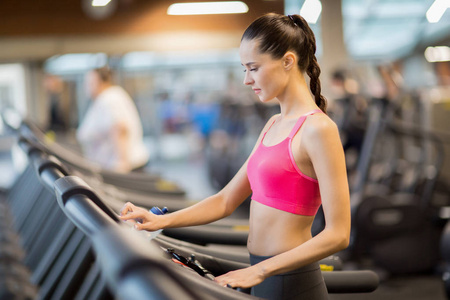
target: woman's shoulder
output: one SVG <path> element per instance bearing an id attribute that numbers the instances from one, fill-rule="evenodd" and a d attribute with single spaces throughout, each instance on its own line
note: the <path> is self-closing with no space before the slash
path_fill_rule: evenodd
<path id="1" fill-rule="evenodd" d="M 323 137 L 325 139 L 331 136 L 339 135 L 339 131 L 337 126 L 335 122 L 327 115 L 323 113 L 317 113 L 310 116 L 306 119 L 304 129 L 304 133 L 305 137 L 310 139 Z"/>

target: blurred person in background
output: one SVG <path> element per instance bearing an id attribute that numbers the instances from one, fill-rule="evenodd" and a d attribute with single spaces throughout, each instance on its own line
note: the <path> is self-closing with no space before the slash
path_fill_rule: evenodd
<path id="1" fill-rule="evenodd" d="M 366 104 L 364 99 L 358 96 L 358 83 L 348 74 L 349 72 L 343 69 L 336 69 L 332 74 L 330 87 L 333 92 L 332 109 L 332 119 L 337 124 L 342 142 L 344 151 L 346 155 L 347 171 L 350 172 L 356 167 L 361 152 L 367 125 Z"/>
<path id="2" fill-rule="evenodd" d="M 89 96 L 93 101 L 88 110 L 77 131 L 77 138 L 83 150 L 85 157 L 100 164 L 103 168 L 119 172 L 141 171 L 148 162 L 149 154 L 143 142 L 143 131 L 139 115 L 136 107 L 133 101 L 127 92 L 121 87 L 113 84 L 113 75 L 111 70 L 107 66 L 89 71 L 86 76 L 86 89 Z"/>
<path id="3" fill-rule="evenodd" d="M 344 154 L 337 126 L 326 114 L 326 100 L 321 94 L 320 69 L 315 56 L 316 47 L 314 34 L 304 19 L 298 15 L 285 16 L 277 14 L 267 14 L 254 21 L 245 31 L 241 41 L 240 55 L 245 74 L 244 84 L 249 85 L 264 104 L 275 98 L 280 106 L 281 113 L 271 117 L 263 129 L 250 156 L 231 181 L 218 193 L 190 207 L 169 214 L 158 216 L 128 202 L 121 211 L 122 220 L 142 219 L 142 223 L 134 225 L 136 229 L 153 231 L 162 228 L 191 226 L 209 223 L 228 216 L 252 194 L 247 247 L 250 253 L 251 266 L 216 277 L 215 281 L 222 286 L 237 288 L 252 288 L 252 295 L 269 299 L 307 299 L 312 300 L 327 299 L 328 295 L 318 261 L 347 247 L 350 233 L 350 202 Z M 325 229 L 312 238 L 311 230 L 313 220 L 321 204 L 325 215 Z M 305 73 L 310 77 L 310 87 L 306 84 Z"/>
<path id="4" fill-rule="evenodd" d="M 69 108 L 69 104 L 68 100 L 63 96 L 64 84 L 61 78 L 55 75 L 46 74 L 44 78 L 43 85 L 46 92 L 48 96 L 49 102 L 49 106 L 50 110 L 49 115 L 48 125 L 46 129 L 47 131 L 60 132 L 65 132 L 68 128 L 69 115 L 68 112 Z"/>

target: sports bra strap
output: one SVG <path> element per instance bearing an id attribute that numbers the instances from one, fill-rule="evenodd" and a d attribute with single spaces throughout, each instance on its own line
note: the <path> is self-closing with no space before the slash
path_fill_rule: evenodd
<path id="1" fill-rule="evenodd" d="M 274 120 L 267 130 L 265 131 L 267 132 L 264 132 L 261 142 L 262 142 L 263 139 L 264 141 L 265 136 L 270 129 L 276 121 L 277 120 Z"/>
<path id="2" fill-rule="evenodd" d="M 323 112 L 319 109 L 315 109 L 315 110 L 309 112 L 303 115 L 299 118 L 291 132 L 288 137 L 291 139 L 292 139 L 303 124 L 307 116 L 317 113 L 319 113 Z"/>

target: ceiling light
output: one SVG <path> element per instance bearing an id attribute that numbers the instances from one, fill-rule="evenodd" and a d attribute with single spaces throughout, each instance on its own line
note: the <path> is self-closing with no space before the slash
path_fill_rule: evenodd
<path id="1" fill-rule="evenodd" d="M 105 6 L 112 0 L 92 0 L 92 6 L 97 7 L 101 6 Z"/>
<path id="2" fill-rule="evenodd" d="M 446 46 L 438 46 L 436 47 L 427 47 L 424 54 L 427 61 L 430 62 L 439 62 L 450 61 L 450 47 Z"/>
<path id="3" fill-rule="evenodd" d="M 300 15 L 309 23 L 315 24 L 317 21 L 320 15 L 322 9 L 322 5 L 320 1 L 318 0 L 306 0 L 303 5 L 300 11 Z"/>
<path id="4" fill-rule="evenodd" d="M 430 7 L 426 13 L 426 17 L 429 23 L 435 23 L 439 22 L 439 21 L 443 15 L 445 13 L 446 9 L 450 7 L 450 1 L 448 0 L 435 0 Z"/>
<path id="5" fill-rule="evenodd" d="M 185 3 L 177 3 L 170 5 L 167 11 L 167 15 L 194 15 L 217 14 L 229 14 L 244 13 L 248 12 L 248 6 L 244 3 L 240 1 L 227 1 L 225 2 L 207 2 Z"/>
<path id="6" fill-rule="evenodd" d="M 91 19 L 98 20 L 103 20 L 108 18 L 112 16 L 116 12 L 118 5 L 119 0 L 81 0 L 83 12 Z"/>

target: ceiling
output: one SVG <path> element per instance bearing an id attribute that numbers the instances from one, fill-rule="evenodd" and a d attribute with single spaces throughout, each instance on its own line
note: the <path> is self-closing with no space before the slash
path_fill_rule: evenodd
<path id="1" fill-rule="evenodd" d="M 197 46 L 207 49 L 222 43 L 222 48 L 235 47 L 242 31 L 252 19 L 265 12 L 274 11 L 283 12 L 283 7 L 286 14 L 298 13 L 305 0 L 243 0 L 250 8 L 249 13 L 244 15 L 200 16 L 167 16 L 165 12 L 170 3 L 188 1 L 151 0 L 118 0 L 118 8 L 112 18 L 103 20 L 95 20 L 87 16 L 81 4 L 91 0 L 43 0 L 24 3 L 13 0 L 0 1 L 0 60 L 14 60 L 19 58 L 40 59 L 54 55 L 75 52 L 102 52 L 111 53 L 114 49 L 118 54 L 136 50 L 147 51 L 176 48 L 192 38 L 194 32 L 205 35 L 198 38 Z M 342 9 L 345 45 L 350 56 L 355 59 L 379 59 L 390 60 L 406 56 L 413 52 L 422 53 L 428 45 L 450 45 L 450 8 L 446 11 L 439 23 L 429 24 L 424 15 L 434 0 L 342 0 Z M 321 31 L 319 18 L 318 24 L 311 25 L 319 38 Z M 321 45 L 318 37 L 318 56 L 321 54 Z M 327 2 L 336 0 L 322 0 L 322 5 L 327 5 Z M 178 32 L 186 32 L 185 36 L 180 36 Z"/>
<path id="2" fill-rule="evenodd" d="M 412 52 L 417 51 L 423 52 L 426 46 L 445 45 L 450 45 L 450 9 L 447 9 L 441 20 L 437 23 L 429 23 L 425 15 L 434 0 L 342 0 L 342 6 L 344 25 L 344 36 L 346 45 L 349 52 L 353 58 L 383 58 L 387 59 L 399 57 L 407 55 Z"/>
<path id="3" fill-rule="evenodd" d="M 435 0 L 342 0 L 343 23 L 345 44 L 350 56 L 355 59 L 383 59 L 390 60 L 405 56 L 415 51 L 423 52 L 426 46 L 435 45 L 450 45 L 450 9 L 448 9 L 438 23 L 430 24 L 426 18 L 426 12 Z M 286 14 L 298 13 L 305 0 L 285 0 L 285 10 Z M 320 17 L 317 24 L 311 25 L 317 36 L 320 36 L 321 29 L 320 24 Z M 318 40 L 318 54 L 321 54 L 320 38 Z M 322 5 L 326 5 L 327 0 L 322 0 Z"/>
<path id="4" fill-rule="evenodd" d="M 186 2 L 186 0 L 112 0 L 106 7 L 92 7 L 92 0 L 46 0 L 19 2 L 15 0 L 0 0 L 0 37 L 33 37 L 66 36 L 70 35 L 75 36 L 112 35 L 124 34 L 131 35 L 157 33 L 164 33 L 190 30 L 197 31 L 213 31 L 217 32 L 230 31 L 242 31 L 253 20 L 258 16 L 270 11 L 283 13 L 284 0 L 243 0 L 249 6 L 249 12 L 244 14 L 204 15 L 182 16 L 171 16 L 167 14 L 167 10 L 170 5 L 177 2 Z M 209 0 L 191 0 L 192 2 Z"/>

